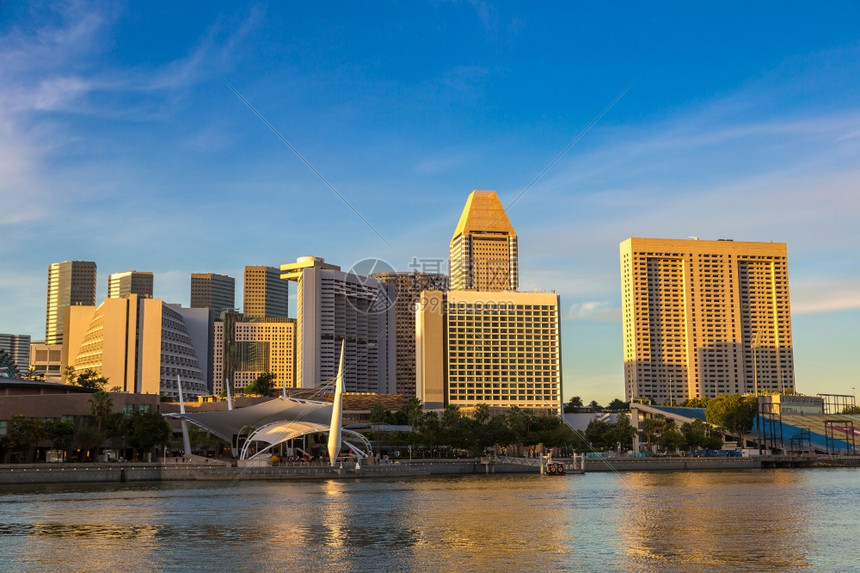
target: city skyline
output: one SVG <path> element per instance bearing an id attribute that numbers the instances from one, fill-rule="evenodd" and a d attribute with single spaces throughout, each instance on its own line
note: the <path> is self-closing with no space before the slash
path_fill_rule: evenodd
<path id="1" fill-rule="evenodd" d="M 188 306 L 190 273 L 203 271 L 239 277 L 247 264 L 279 265 L 315 253 L 345 269 L 374 256 L 405 272 L 413 261 L 446 261 L 451 234 L 465 198 L 474 189 L 496 189 L 519 236 L 520 290 L 555 290 L 561 294 L 564 400 L 576 395 L 604 402 L 624 394 L 618 243 L 630 237 L 729 239 L 787 243 L 797 388 L 801 392 L 853 393 L 860 362 L 853 351 L 860 341 L 860 262 L 852 246 L 860 240 L 860 172 L 860 32 L 860 8 L 854 3 L 699 7 L 532 7 L 475 2 L 341 7 L 337 12 L 308 6 L 235 8 L 227 3 L 170 9 L 122 4 L 0 7 L 0 79 L 7 88 L 0 96 L 0 167 L 1 231 L 0 332 L 44 337 L 46 267 L 61 260 L 96 261 L 100 293 L 109 274 L 139 267 L 155 273 L 155 297 Z M 228 86 L 232 86 L 333 188 L 329 188 Z M 629 85 L 633 85 L 580 139 L 576 138 Z"/>

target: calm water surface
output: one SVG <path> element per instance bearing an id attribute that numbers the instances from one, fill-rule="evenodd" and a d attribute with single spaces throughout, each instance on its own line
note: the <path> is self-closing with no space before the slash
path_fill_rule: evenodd
<path id="1" fill-rule="evenodd" d="M 521 475 L 346 481 L 199 483 L 80 485 L 0 488 L 0 569 L 8 571 L 354 571 L 860 571 L 860 491 L 858 470 L 841 470 L 784 470 L 733 472 L 592 474 L 564 477 Z"/>

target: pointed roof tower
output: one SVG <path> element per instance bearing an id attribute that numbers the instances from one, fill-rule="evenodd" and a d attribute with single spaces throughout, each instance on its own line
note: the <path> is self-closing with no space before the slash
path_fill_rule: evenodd
<path id="1" fill-rule="evenodd" d="M 516 291 L 518 287 L 518 269 L 517 236 L 501 202 L 494 191 L 474 190 L 469 196 L 451 241 L 450 248 L 450 256 L 451 290 L 508 291 Z"/>

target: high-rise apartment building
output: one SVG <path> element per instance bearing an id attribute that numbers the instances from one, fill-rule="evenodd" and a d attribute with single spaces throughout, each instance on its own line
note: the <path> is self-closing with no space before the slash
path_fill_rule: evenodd
<path id="1" fill-rule="evenodd" d="M 651 399 L 657 403 L 680 402 L 691 397 L 711 397 L 724 394 L 794 389 L 793 353 L 786 244 L 780 243 L 632 238 L 620 243 L 623 330 L 626 400 Z"/>
<path id="2" fill-rule="evenodd" d="M 271 372 L 275 375 L 274 388 L 295 388 L 295 351 L 296 319 L 278 318 L 257 319 L 230 312 L 224 314 L 224 320 L 214 323 L 214 394 L 221 394 L 225 389 L 224 385 L 227 380 L 235 392 L 239 393 L 262 374 Z"/>
<path id="3" fill-rule="evenodd" d="M 29 362 L 31 338 L 29 335 L 0 334 L 0 351 L 5 352 L 11 362 L 5 374 L 9 375 L 16 374 L 20 376 L 26 373 L 29 368 Z M 0 371 L 0 375 L 4 375 L 4 372 Z"/>
<path id="4" fill-rule="evenodd" d="M 108 298 L 119 298 L 131 294 L 135 294 L 145 297 L 153 297 L 153 284 L 154 280 L 152 272 L 128 271 L 110 274 L 108 278 Z"/>
<path id="5" fill-rule="evenodd" d="M 416 351 L 415 304 L 419 301 L 422 291 L 448 291 L 449 282 L 447 275 L 436 273 L 415 272 L 394 272 L 374 273 L 370 277 L 395 287 L 394 301 L 396 325 L 396 393 L 409 397 L 417 396 L 416 391 Z"/>
<path id="6" fill-rule="evenodd" d="M 536 410 L 559 412 L 562 404 L 559 296 L 555 293 L 492 292 L 452 291 L 447 292 L 425 291 L 417 304 L 416 324 L 417 340 L 417 396 L 429 408 L 441 408 L 445 406 L 472 407 L 481 404 L 501 408 L 514 406 Z"/>
<path id="7" fill-rule="evenodd" d="M 518 253 L 517 236 L 501 202 L 494 191 L 475 190 L 469 196 L 450 244 L 450 290 L 505 291 L 516 291 L 518 287 Z"/>
<path id="8" fill-rule="evenodd" d="M 108 388 L 119 387 L 122 392 L 156 394 L 178 398 L 177 375 L 182 379 L 184 398 L 205 395 L 210 392 L 207 382 L 210 359 L 209 353 L 211 332 L 210 313 L 208 309 L 191 309 L 165 303 L 159 299 L 145 298 L 132 294 L 121 298 L 107 298 L 98 306 L 71 306 L 66 308 L 67 338 L 62 350 L 62 368 L 72 367 L 78 372 L 91 369 L 108 379 Z"/>
<path id="9" fill-rule="evenodd" d="M 342 341 L 345 341 L 344 372 L 344 390 L 350 392 L 395 393 L 395 324 L 394 307 L 391 302 L 394 289 L 375 279 L 341 271 L 340 267 L 329 264 L 319 257 L 301 257 L 294 263 L 281 265 L 282 278 L 297 281 L 296 387 L 315 388 L 331 383 L 337 374 Z"/>
<path id="10" fill-rule="evenodd" d="M 471 192 L 450 244 L 451 270 L 451 289 L 448 293 L 431 290 L 422 292 L 416 306 L 416 394 L 428 408 L 441 408 L 446 406 L 471 407 L 483 404 L 496 408 L 518 407 L 560 413 L 562 404 L 562 386 L 559 295 L 551 292 L 518 293 L 518 266 L 517 235 L 494 191 L 476 191 Z"/>
<path id="11" fill-rule="evenodd" d="M 274 267 L 260 266 L 246 266 L 244 270 L 244 300 L 243 315 L 250 317 L 263 318 L 267 317 L 276 318 L 288 318 L 288 281 L 280 279 L 280 270 Z"/>
<path id="12" fill-rule="evenodd" d="M 212 273 L 191 273 L 191 291 L 190 304 L 191 308 L 208 308 L 212 310 L 215 317 L 219 317 L 224 310 L 233 310 L 235 306 L 235 279 L 230 276 Z"/>
<path id="13" fill-rule="evenodd" d="M 49 265 L 47 296 L 46 331 L 46 344 L 51 345 L 62 344 L 64 328 L 64 308 L 73 305 L 94 305 L 96 298 L 96 263 L 87 261 L 65 261 Z"/>

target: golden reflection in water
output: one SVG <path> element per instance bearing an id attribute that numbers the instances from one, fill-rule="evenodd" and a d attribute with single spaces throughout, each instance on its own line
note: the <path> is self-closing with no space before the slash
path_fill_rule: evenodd
<path id="1" fill-rule="evenodd" d="M 798 497 L 799 486 L 805 481 L 803 474 L 787 471 L 757 472 L 701 472 L 633 473 L 624 475 L 629 491 L 625 506 L 628 523 L 621 530 L 628 557 L 643 565 L 677 567 L 684 566 L 707 570 L 722 570 L 738 566 L 746 568 L 759 566 L 773 571 L 809 567 L 806 556 L 811 540 L 807 526 L 809 501 Z"/>

